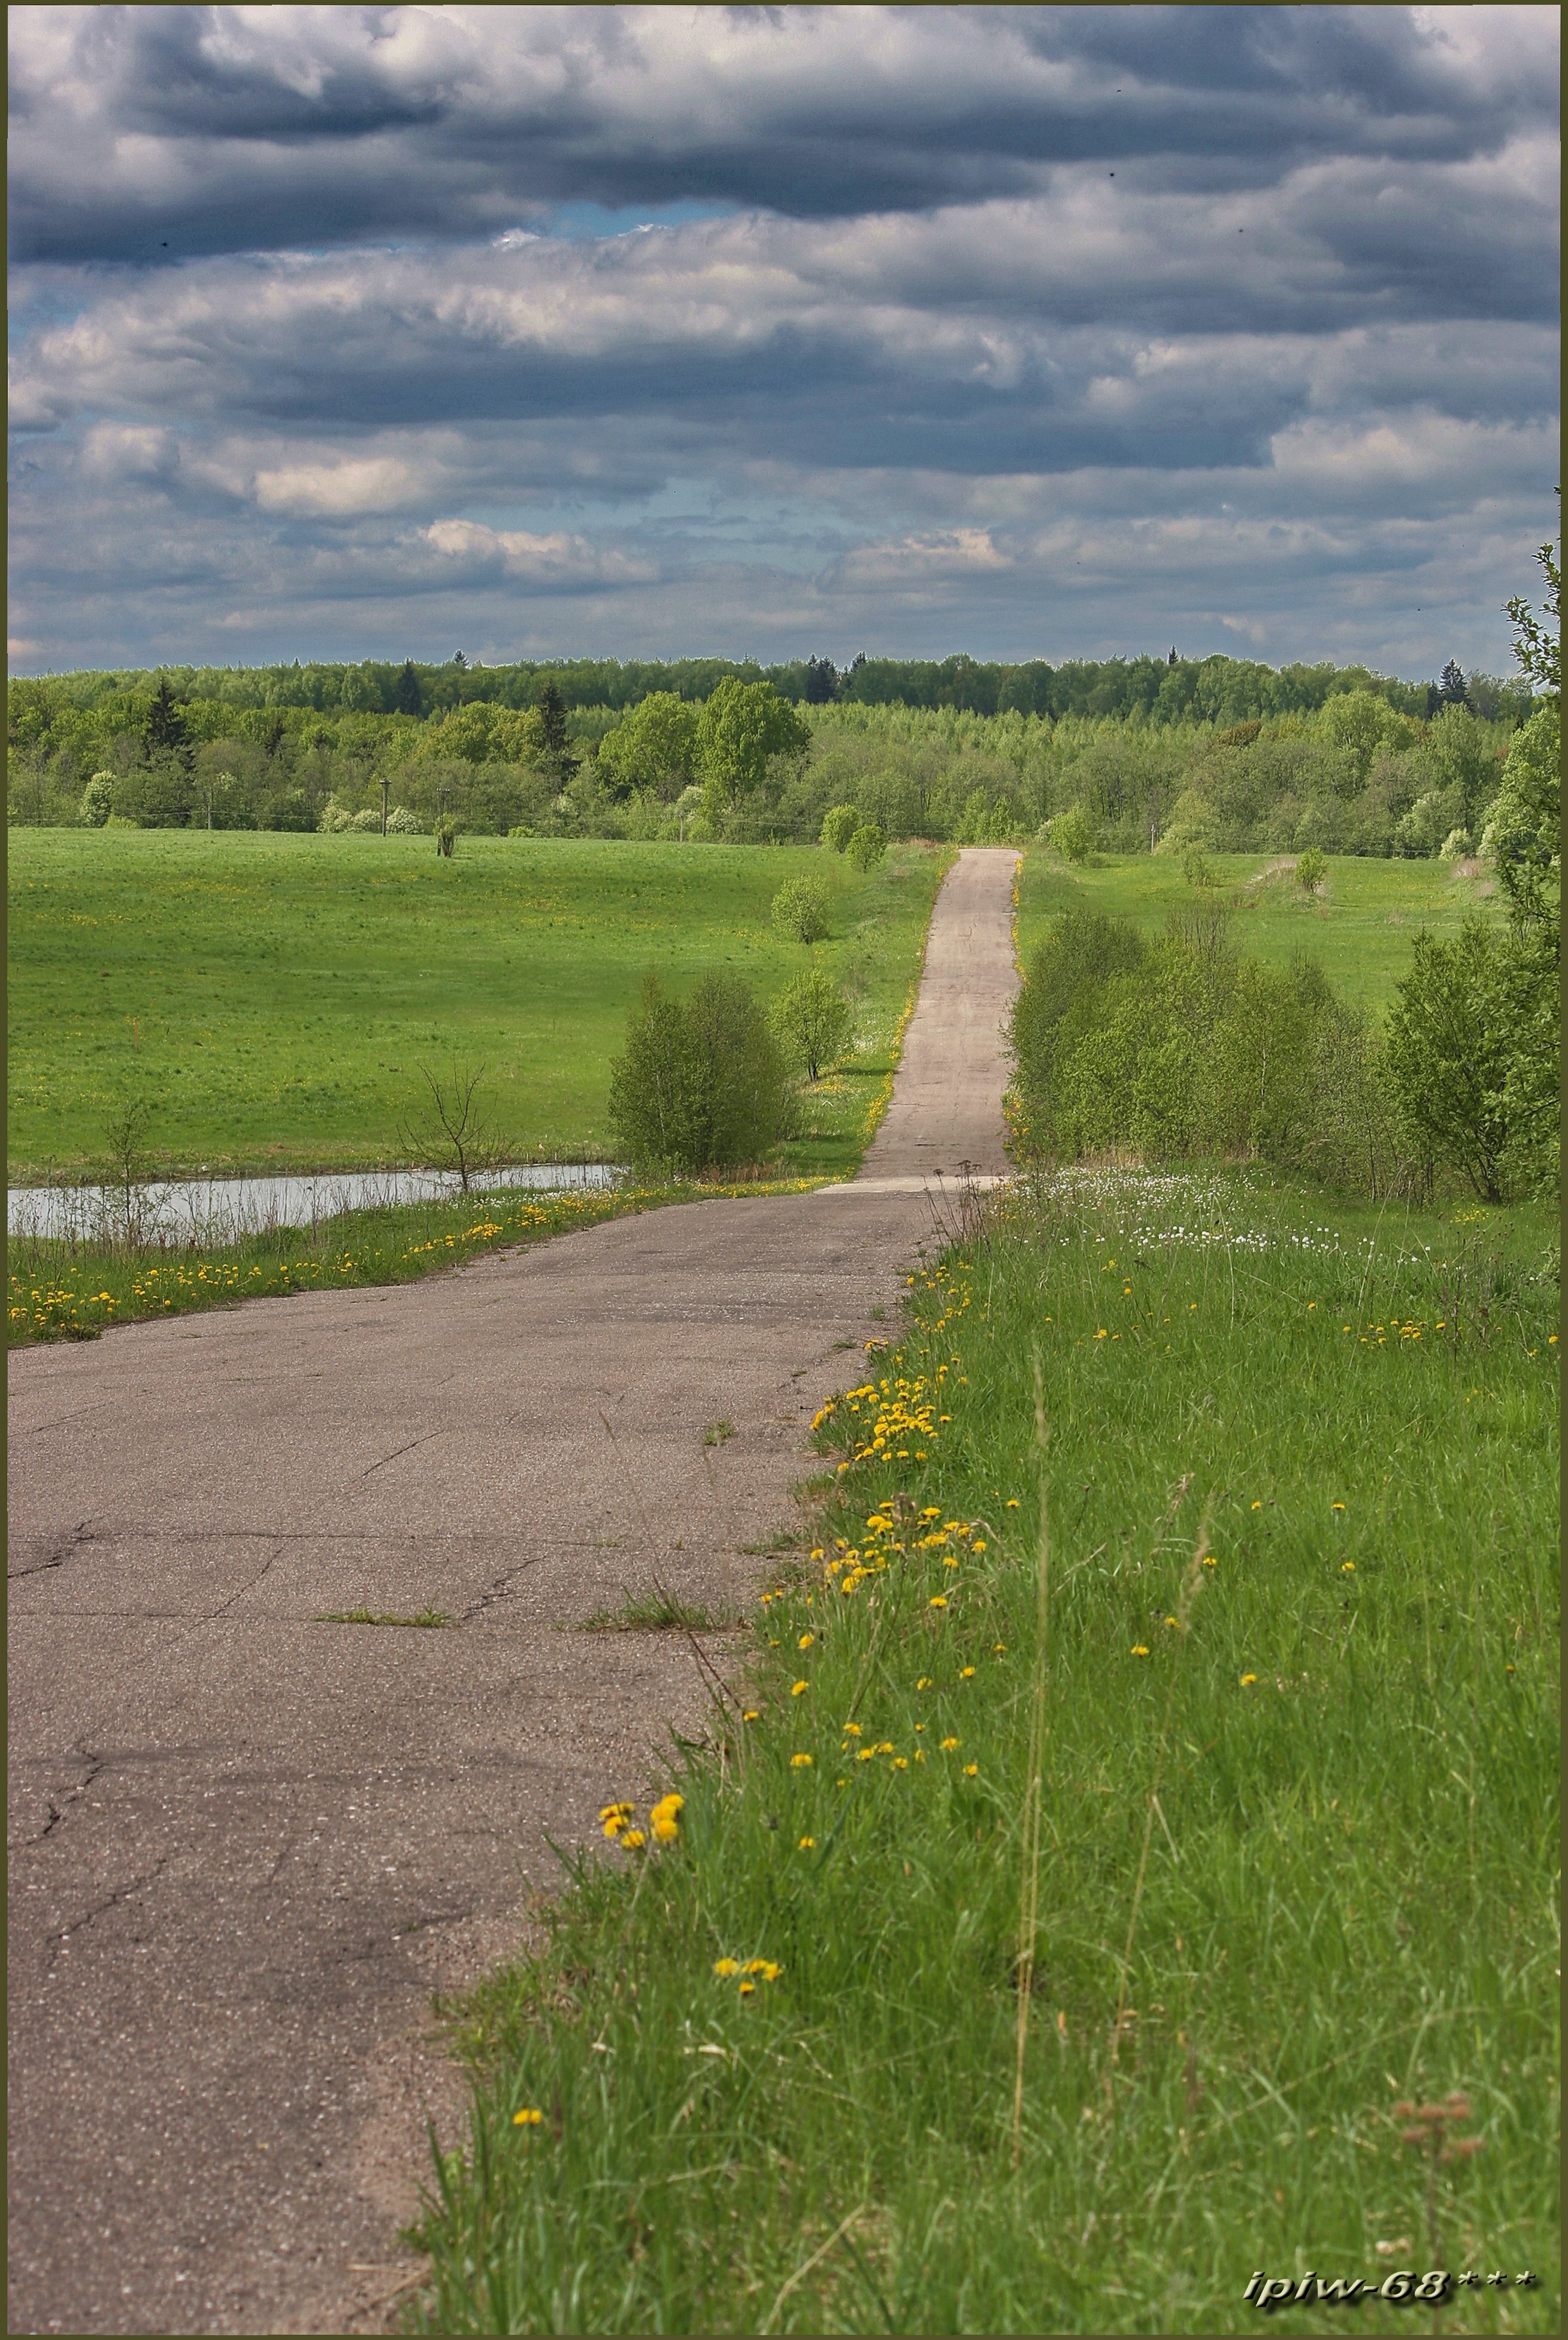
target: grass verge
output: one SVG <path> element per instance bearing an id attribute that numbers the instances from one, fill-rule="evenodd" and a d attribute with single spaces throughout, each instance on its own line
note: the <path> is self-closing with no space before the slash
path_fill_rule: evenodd
<path id="1" fill-rule="evenodd" d="M 8 1345 L 96 1336 L 112 1325 L 237 1304 L 244 1300 L 298 1293 L 409 1283 L 492 1251 L 529 1244 L 629 1214 L 691 1200 L 803 1192 L 817 1181 L 795 1179 L 729 1185 L 581 1190 L 524 1198 L 514 1193 L 341 1215 L 309 1229 L 273 1228 L 232 1246 L 154 1253 L 72 1246 L 51 1237 L 13 1237 L 8 1247 Z"/>
<path id="2" fill-rule="evenodd" d="M 1504 2270 L 1508 2283 L 1459 2290 L 1442 2317 L 1448 2330 L 1541 2332 L 1555 2324 L 1556 1293 L 1531 1215 L 1394 1219 L 1245 1178 L 1082 1175 L 1003 1204 L 910 1287 L 907 1325 L 818 1424 L 836 1472 L 809 1559 L 780 1563 L 762 1601 L 748 1688 L 672 1770 L 680 1809 L 608 1816 L 622 1849 L 578 1862 L 542 1956 L 496 1977 L 453 2012 L 476 2091 L 468 2141 L 439 2157 L 421 2238 L 432 2269 L 409 2326 L 428 2332 L 1193 2333 L 1343 2330 L 1344 2305 L 1287 2305 L 1266 2319 L 1244 2295 L 1253 2274 L 1382 2282 L 1396 2269 Z M 1356 2310 L 1357 2330 L 1406 2330 L 1410 2312 L 1374 2297 Z"/>

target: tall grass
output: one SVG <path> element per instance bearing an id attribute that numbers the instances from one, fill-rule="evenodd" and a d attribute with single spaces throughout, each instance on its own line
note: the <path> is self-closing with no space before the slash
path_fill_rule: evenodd
<path id="1" fill-rule="evenodd" d="M 706 1746 L 673 1752 L 679 1839 L 580 1860 L 543 1956 L 491 1981 L 457 2014 L 477 2086 L 469 2138 L 441 2155 L 423 2236 L 433 2268 L 413 2326 L 448 2332 L 1229 2332 L 1259 2328 L 1248 2278 L 1441 2266 L 1533 2273 L 1542 2287 L 1461 2290 L 1444 2319 L 1459 2331 L 1550 2329 L 1555 2227 L 1555 1288 L 1536 1264 L 1544 1227 L 1493 1215 L 1484 1267 L 1469 1226 L 1336 1206 L 1246 1180 L 1086 1178 L 1013 1199 L 911 1284 L 907 1329 L 819 1423 L 833 1480 L 813 1545 L 762 1596 L 750 1683 L 715 1713 Z M 1407 2136 L 1410 2101 L 1455 2097 L 1480 2148 L 1445 2161 Z M 1283 2330 L 1341 2329 L 1346 2310 L 1287 2305 L 1268 2320 Z M 1356 2309 L 1358 2329 L 1404 2329 L 1401 2309 L 1376 2301 Z"/>

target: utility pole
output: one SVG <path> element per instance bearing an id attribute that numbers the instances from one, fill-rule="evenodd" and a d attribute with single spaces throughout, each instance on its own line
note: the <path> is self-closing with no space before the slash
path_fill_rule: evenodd
<path id="1" fill-rule="evenodd" d="M 388 810 L 390 786 L 390 778 L 383 776 L 380 781 L 380 787 L 382 798 L 381 814 L 381 833 L 384 838 L 388 831 Z"/>

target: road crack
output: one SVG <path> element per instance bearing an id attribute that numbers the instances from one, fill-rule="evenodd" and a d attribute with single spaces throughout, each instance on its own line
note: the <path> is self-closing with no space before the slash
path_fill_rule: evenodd
<path id="1" fill-rule="evenodd" d="M 62 1951 L 74 1938 L 100 1918 L 121 1906 L 154 1881 L 168 1865 L 169 1856 L 160 1858 L 147 1873 L 113 1890 L 102 1901 L 93 1906 L 80 1917 L 46 1937 L 47 1951 L 44 1963 L 45 1971 L 52 1971 Z"/>
<path id="2" fill-rule="evenodd" d="M 83 1520 L 65 1539 L 52 1549 L 44 1558 L 8 1572 L 7 1581 L 12 1581 L 59 1568 L 84 1544 L 96 1540 L 92 1533 L 89 1520 Z"/>

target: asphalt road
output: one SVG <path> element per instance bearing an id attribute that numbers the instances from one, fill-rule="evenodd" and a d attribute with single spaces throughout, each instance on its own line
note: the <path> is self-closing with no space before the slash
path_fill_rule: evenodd
<path id="1" fill-rule="evenodd" d="M 598 1806 L 654 1780 L 671 1727 L 699 1734 L 707 1700 L 690 1644 L 680 1634 L 583 1631 L 586 1620 L 657 1583 L 722 1621 L 739 1617 L 766 1576 L 756 1549 L 790 1521 L 812 1411 L 856 1369 L 861 1344 L 892 1322 L 908 1264 L 940 1239 L 928 1186 L 934 1173 L 1002 1171 L 1001 1021 L 1013 992 L 1011 852 L 966 850 L 940 894 L 894 1099 L 855 1184 L 800 1197 L 712 1202 L 628 1218 L 407 1287 L 296 1296 L 13 1353 L 10 1370 L 10 2332 L 312 2334 L 385 2329 L 419 2263 L 397 2243 L 424 2167 L 424 2111 L 456 2127 L 462 2085 L 429 2040 L 431 1990 L 467 1984 L 525 1938 L 531 1899 L 559 1876 L 550 1847 L 590 1837 Z M 446 1611 L 447 1631 L 332 1625 L 322 1612 Z"/>

